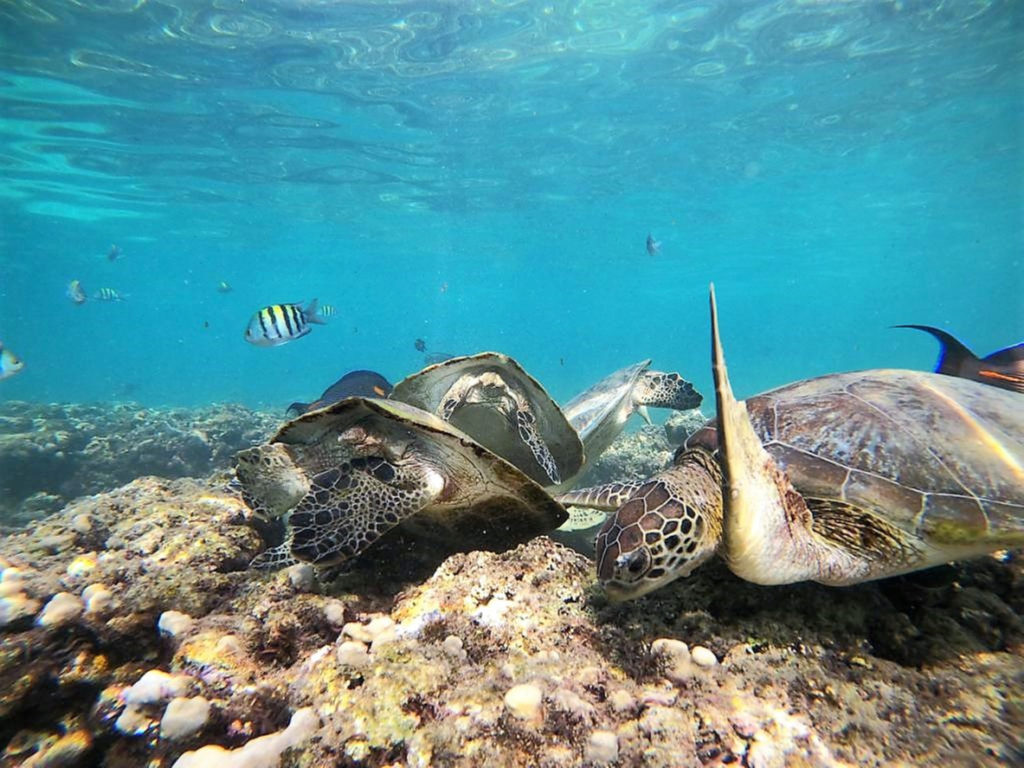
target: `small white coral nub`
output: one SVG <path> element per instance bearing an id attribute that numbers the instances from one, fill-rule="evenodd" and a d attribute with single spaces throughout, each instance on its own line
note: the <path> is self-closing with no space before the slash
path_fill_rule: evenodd
<path id="1" fill-rule="evenodd" d="M 85 611 L 85 606 L 81 599 L 75 595 L 64 591 L 53 596 L 43 609 L 42 613 L 36 618 L 36 624 L 42 627 L 51 628 L 62 626 L 78 618 Z"/>
<path id="2" fill-rule="evenodd" d="M 288 726 L 285 730 L 259 737 L 234 750 L 228 750 L 216 745 L 207 745 L 196 751 L 186 752 L 173 764 L 172 768 L 276 768 L 279 764 L 281 755 L 285 750 L 296 746 L 308 740 L 320 725 L 319 719 L 312 709 L 308 707 L 295 711 Z"/>
<path id="3" fill-rule="evenodd" d="M 187 691 L 189 680 L 188 676 L 174 676 L 160 670 L 153 669 L 148 671 L 133 685 L 122 693 L 122 699 L 127 705 L 136 707 L 166 701 L 176 697 L 184 696 Z"/>

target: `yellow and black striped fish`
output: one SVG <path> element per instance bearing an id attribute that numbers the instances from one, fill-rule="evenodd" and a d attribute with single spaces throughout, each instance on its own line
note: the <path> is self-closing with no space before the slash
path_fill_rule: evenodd
<path id="1" fill-rule="evenodd" d="M 336 316 L 337 312 L 336 308 L 330 304 L 325 304 L 320 306 L 319 311 L 319 316 L 327 318 Z"/>
<path id="2" fill-rule="evenodd" d="M 298 304 L 277 304 L 266 307 L 255 313 L 251 319 L 245 332 L 245 340 L 257 346 L 275 346 L 283 344 L 306 335 L 311 331 L 310 324 L 325 324 L 324 319 L 317 314 L 317 299 L 314 298 L 304 309 Z"/>

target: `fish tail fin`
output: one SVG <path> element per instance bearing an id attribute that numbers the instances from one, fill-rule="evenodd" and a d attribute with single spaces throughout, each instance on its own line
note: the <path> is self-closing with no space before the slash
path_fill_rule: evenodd
<path id="1" fill-rule="evenodd" d="M 892 326 L 898 328 L 910 328 L 924 331 L 935 337 L 940 343 L 940 353 L 936 369 L 937 373 L 955 376 L 962 376 L 966 367 L 979 362 L 977 356 L 968 348 L 952 335 L 940 329 L 931 326 L 907 324 Z"/>
<path id="2" fill-rule="evenodd" d="M 317 310 L 318 306 L 318 299 L 314 297 L 302 311 L 303 316 L 307 323 L 314 324 L 328 324 L 325 318 L 318 314 Z"/>

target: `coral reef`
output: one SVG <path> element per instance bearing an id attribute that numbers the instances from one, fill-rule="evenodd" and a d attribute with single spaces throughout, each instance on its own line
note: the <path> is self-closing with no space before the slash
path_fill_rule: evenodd
<path id="1" fill-rule="evenodd" d="M 242 504 L 215 481 L 141 479 L 114 491 L 78 500 L 30 529 L 0 538 L 0 766 L 276 765 L 307 766 L 574 766 L 998 765 L 1024 760 L 1024 562 L 1013 557 L 985 558 L 941 571 L 843 589 L 808 584 L 768 588 L 744 583 L 717 564 L 634 603 L 610 604 L 594 584 L 591 561 L 543 536 L 504 553 L 471 552 L 433 561 L 427 552 L 375 559 L 372 548 L 347 574 L 312 574 L 306 566 L 268 574 L 245 568 L 262 545 Z"/>
<path id="2" fill-rule="evenodd" d="M 693 432 L 700 428 L 707 420 L 700 410 L 693 410 L 673 413 L 663 425 L 654 424 L 642 426 L 638 430 L 621 434 L 604 453 L 591 463 L 575 485 L 582 487 L 616 481 L 626 481 L 644 479 L 666 467 L 670 464 L 676 448 Z"/>
<path id="3" fill-rule="evenodd" d="M 167 477 L 206 477 L 214 469 L 227 467 L 236 452 L 266 438 L 279 425 L 280 418 L 235 405 L 224 405 L 200 409 L 154 409 L 132 404 L 91 405 L 45 404 L 10 401 L 0 404 L 0 529 L 19 526 L 58 510 L 75 497 L 112 489 L 147 473 Z"/>

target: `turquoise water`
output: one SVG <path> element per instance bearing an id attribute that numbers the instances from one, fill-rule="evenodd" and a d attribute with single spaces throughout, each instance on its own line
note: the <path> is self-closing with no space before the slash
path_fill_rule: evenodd
<path id="1" fill-rule="evenodd" d="M 515 356 L 562 401 L 610 371 L 648 356 L 709 392 L 707 285 L 716 282 L 733 385 L 741 396 L 800 378 L 838 370 L 889 366 L 931 368 L 937 348 L 928 336 L 889 325 L 921 322 L 946 328 L 981 354 L 1022 340 L 1024 276 L 1024 5 L 1013 2 L 602 2 L 182 3 L 106 0 L 99 2 L 18 2 L 0 7 L 0 338 L 27 363 L 23 373 L 0 383 L 0 398 L 35 400 L 135 400 L 154 405 L 233 401 L 276 408 L 310 399 L 351 368 L 374 368 L 395 380 L 423 365 L 414 339 L 424 338 L 430 352 L 504 351 Z M 251 314 L 264 305 L 313 299 L 335 305 L 339 314 L 308 336 L 276 349 L 251 347 L 241 337 Z M 129 294 L 125 302 L 72 304 L 63 292 L 71 279 Z M 664 244 L 654 258 L 643 247 L 649 232 Z M 112 242 L 125 257 L 107 261 Z"/>

